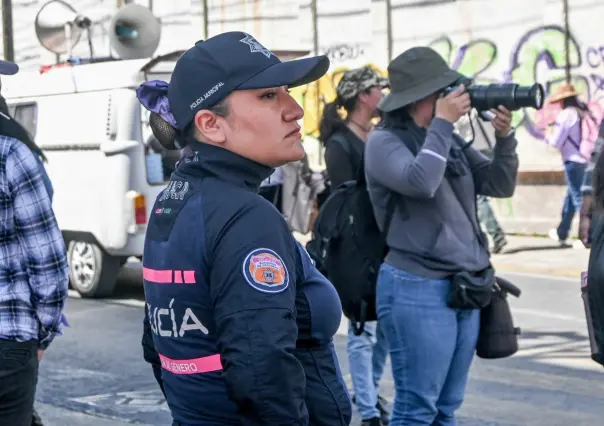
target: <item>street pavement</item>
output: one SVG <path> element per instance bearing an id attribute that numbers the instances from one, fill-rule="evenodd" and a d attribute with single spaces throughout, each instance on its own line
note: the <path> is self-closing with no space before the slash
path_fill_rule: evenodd
<path id="1" fill-rule="evenodd" d="M 590 359 L 584 312 L 580 292 L 578 272 L 586 265 L 588 250 L 560 249 L 547 240 L 510 238 L 509 253 L 494 256 L 493 260 L 501 275 L 518 285 L 524 291 L 519 299 L 510 297 L 516 325 L 521 327 L 520 351 L 512 357 L 501 360 L 484 360 L 476 358 L 473 364 L 465 402 L 459 413 L 458 424 L 462 426 L 577 426 L 602 424 L 604 416 L 604 370 Z M 143 313 L 140 265 L 130 263 L 122 273 L 116 295 L 110 300 L 87 300 L 74 297 L 69 299 L 66 313 L 71 325 L 63 337 L 57 338 L 46 354 L 41 365 L 36 407 L 48 426 L 171 425 L 171 418 L 148 365 L 143 361 L 140 341 Z M 336 339 L 336 346 L 346 381 L 350 383 L 346 353 L 346 325 L 344 321 Z M 392 402 L 394 394 L 389 365 L 382 381 L 382 394 Z M 357 416 L 351 425 L 360 424 Z M 512 272 L 515 266 L 522 272 Z"/>

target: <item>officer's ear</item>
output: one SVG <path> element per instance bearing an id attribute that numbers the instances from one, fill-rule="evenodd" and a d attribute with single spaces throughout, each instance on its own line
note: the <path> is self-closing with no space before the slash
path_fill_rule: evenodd
<path id="1" fill-rule="evenodd" d="M 210 110 L 205 109 L 197 112 L 193 122 L 195 129 L 194 134 L 194 138 L 200 142 L 204 142 L 218 145 L 223 144 L 226 140 L 226 136 L 224 122 L 222 118 Z"/>

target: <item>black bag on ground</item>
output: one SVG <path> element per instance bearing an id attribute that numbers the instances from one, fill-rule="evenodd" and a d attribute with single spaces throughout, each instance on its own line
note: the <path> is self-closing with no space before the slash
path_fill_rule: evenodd
<path id="1" fill-rule="evenodd" d="M 479 335 L 476 347 L 476 355 L 481 358 L 486 359 L 496 359 L 508 357 L 514 354 L 518 351 L 518 337 L 520 334 L 520 329 L 514 326 L 511 310 L 507 300 L 507 293 L 511 294 L 517 297 L 520 295 L 520 290 L 512 284 L 498 276 L 496 279 L 497 284 L 494 289 L 490 302 L 485 308 L 481 309 L 480 316 L 480 328 Z"/>
<path id="2" fill-rule="evenodd" d="M 315 262 L 316 266 L 330 281 L 336 289 L 340 298 L 344 315 L 355 324 L 355 334 L 361 334 L 366 321 L 377 321 L 376 306 L 376 285 L 379 269 L 387 252 L 385 238 L 394 210 L 394 201 L 389 200 L 384 232 L 380 232 L 374 216 L 373 210 L 366 184 L 363 167 L 360 167 L 356 180 L 345 182 L 333 191 L 321 208 L 313 226 L 312 238 L 306 245 L 307 252 Z"/>

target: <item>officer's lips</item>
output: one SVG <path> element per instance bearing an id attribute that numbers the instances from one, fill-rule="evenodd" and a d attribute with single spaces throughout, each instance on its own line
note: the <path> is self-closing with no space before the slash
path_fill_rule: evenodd
<path id="1" fill-rule="evenodd" d="M 285 136 L 286 139 L 291 137 L 295 137 L 299 139 L 301 138 L 300 128 L 298 125 L 296 128 Z"/>

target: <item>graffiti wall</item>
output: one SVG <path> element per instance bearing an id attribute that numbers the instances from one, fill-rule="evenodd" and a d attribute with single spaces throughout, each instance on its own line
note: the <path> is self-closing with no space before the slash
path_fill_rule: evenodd
<path id="1" fill-rule="evenodd" d="M 539 81 L 549 94 L 564 78 L 566 64 L 570 66 L 573 82 L 590 108 L 594 120 L 585 122 L 583 131 L 592 135 L 604 114 L 604 30 L 601 24 L 604 16 L 604 1 L 584 0 L 569 0 L 571 32 L 568 58 L 565 52 L 566 37 L 564 32 L 562 0 L 392 0 L 392 53 L 394 57 L 414 45 L 426 45 L 435 48 L 453 68 L 474 79 L 476 84 L 507 82 L 529 85 Z M 319 53 L 327 54 L 333 63 L 329 73 L 318 82 L 293 90 L 294 95 L 305 108 L 304 130 L 309 139 L 317 136 L 317 130 L 323 106 L 334 99 L 336 83 L 344 70 L 368 64 L 385 76 L 389 60 L 388 47 L 386 2 L 371 0 L 317 0 L 317 37 L 315 41 L 310 0 L 207 0 L 207 12 L 210 35 L 225 31 L 242 30 L 252 33 L 273 50 L 313 50 L 316 41 Z M 158 53 L 187 48 L 196 40 L 203 38 L 203 0 L 134 0 L 145 7 L 153 3 L 153 11 L 162 21 L 162 39 Z M 561 166 L 558 153 L 542 143 L 543 130 L 556 114 L 556 110 L 549 106 L 540 111 L 528 110 L 515 112 L 514 120 L 520 141 L 521 169 L 526 170 L 559 170 Z M 18 62 L 25 68 L 54 62 L 54 55 L 40 47 L 32 25 L 37 12 L 47 0 L 13 0 L 14 15 L 15 49 Z M 79 12 L 94 20 L 94 48 L 97 55 L 107 55 L 111 52 L 107 42 L 111 18 L 116 11 L 116 0 L 66 0 Z M 87 43 L 84 36 L 74 51 L 76 55 L 88 55 Z"/>
<path id="2" fill-rule="evenodd" d="M 516 8 L 512 1 L 507 8 L 502 8 L 499 0 L 465 1 L 462 10 L 452 8 L 451 4 L 440 6 L 437 1 L 426 7 L 394 7 L 394 22 L 414 22 L 415 34 L 395 28 L 394 57 L 413 45 L 430 45 L 455 69 L 474 80 L 476 84 L 512 82 L 522 85 L 531 85 L 536 82 L 541 83 L 549 95 L 565 78 L 565 66 L 569 62 L 573 83 L 589 107 L 593 118 L 584 122 L 584 134 L 595 135 L 604 114 L 604 31 L 594 18 L 604 16 L 604 4 L 571 0 L 571 32 L 568 61 L 565 52 L 566 37 L 562 24 L 562 7 L 554 2 L 535 1 Z M 295 90 L 296 95 L 305 108 L 304 131 L 311 137 L 316 136 L 323 105 L 335 99 L 335 87 L 343 71 L 361 64 L 369 65 L 383 74 L 387 75 L 386 43 L 382 33 L 386 25 L 376 15 L 386 11 L 373 9 L 367 16 L 367 26 L 375 25 L 369 48 L 358 39 L 353 42 L 342 40 L 335 31 L 318 34 L 325 53 L 330 56 L 333 64 L 329 74 L 318 82 Z M 555 107 L 547 105 L 541 110 L 526 109 L 514 112 L 514 123 L 517 127 L 520 144 L 521 168 L 525 170 L 554 170 L 562 168 L 558 153 L 543 143 L 544 130 L 557 114 Z M 439 13 L 452 18 L 447 31 L 438 31 L 442 18 Z M 337 20 L 326 16 L 335 26 L 340 25 Z M 375 2 L 368 5 L 372 9 L 381 3 Z M 325 37 L 334 41 L 327 44 Z M 417 21 L 421 21 L 422 27 L 418 27 Z"/>

